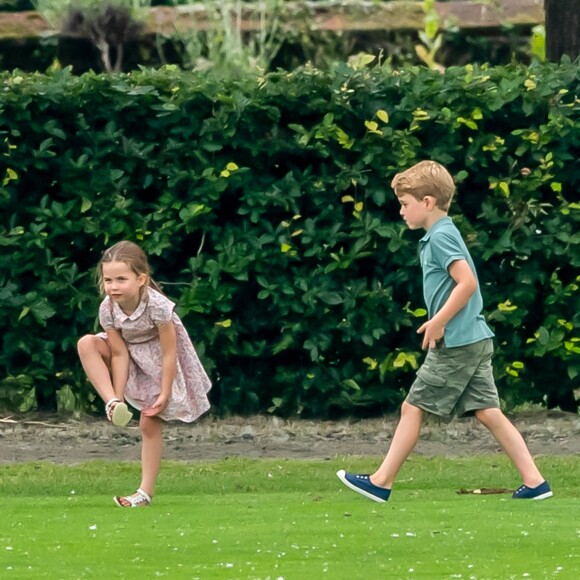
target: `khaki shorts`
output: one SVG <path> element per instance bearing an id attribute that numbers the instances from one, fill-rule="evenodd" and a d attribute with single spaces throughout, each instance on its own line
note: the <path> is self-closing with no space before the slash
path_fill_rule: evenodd
<path id="1" fill-rule="evenodd" d="M 492 339 L 486 339 L 474 344 L 447 349 L 442 343 L 435 349 L 429 350 L 424 362 L 417 372 L 417 376 L 406 399 L 407 402 L 430 413 L 445 417 L 472 414 L 475 410 L 501 407 L 493 375 L 491 360 L 494 348 Z"/>

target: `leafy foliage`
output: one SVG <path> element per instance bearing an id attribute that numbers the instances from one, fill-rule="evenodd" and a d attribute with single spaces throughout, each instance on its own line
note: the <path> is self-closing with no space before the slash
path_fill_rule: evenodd
<path id="1" fill-rule="evenodd" d="M 288 35 L 281 21 L 284 0 L 269 0 L 253 5 L 253 11 L 245 10 L 243 0 L 228 0 L 217 3 L 211 0 L 203 0 L 202 4 L 207 20 L 207 29 L 203 32 L 195 27 L 195 23 L 199 16 L 196 12 L 189 12 L 192 25 L 187 31 L 181 32 L 177 24 L 176 35 L 183 47 L 183 64 L 186 69 L 205 70 L 214 74 L 219 78 L 226 76 L 236 78 L 241 75 L 255 75 L 258 71 L 268 70 L 272 62 Z M 246 27 L 253 27 L 253 31 L 249 32 Z"/>
<path id="2" fill-rule="evenodd" d="M 389 184 L 393 174 L 421 159 L 433 158 L 447 165 L 458 181 L 459 194 L 452 211 L 477 263 L 488 315 L 498 339 L 496 366 L 501 395 L 511 404 L 530 400 L 575 409 L 574 391 L 580 371 L 580 206 L 578 202 L 579 70 L 572 64 L 494 67 L 450 67 L 442 74 L 420 68 L 366 68 L 363 58 L 328 73 L 309 67 L 244 81 L 220 81 L 200 73 L 183 73 L 171 68 L 111 76 L 88 74 L 76 78 L 67 70 L 44 75 L 13 72 L 1 75 L 0 120 L 0 245 L 0 323 L 2 338 L 0 397 L 6 401 L 16 382 L 34 385 L 38 405 L 56 405 L 56 393 L 65 389 L 85 405 L 94 401 L 74 352 L 78 337 L 94 330 L 99 295 L 91 272 L 105 247 L 123 238 L 133 239 L 144 247 L 167 294 L 173 298 L 215 383 L 211 395 L 217 411 L 243 413 L 262 411 L 324 417 L 346 414 L 374 414 L 397 407 L 423 356 L 415 330 L 425 318 L 417 253 L 418 235 L 404 230 Z"/>

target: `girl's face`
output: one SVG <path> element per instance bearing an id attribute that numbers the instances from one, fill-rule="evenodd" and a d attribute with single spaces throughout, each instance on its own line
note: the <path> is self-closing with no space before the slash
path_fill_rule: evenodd
<path id="1" fill-rule="evenodd" d="M 399 197 L 399 201 L 401 206 L 400 213 L 408 227 L 412 230 L 420 229 L 421 228 L 428 229 L 430 220 L 429 203 L 429 199 L 427 196 L 422 200 L 418 200 L 409 194 L 405 194 Z"/>
<path id="2" fill-rule="evenodd" d="M 103 283 L 105 292 L 113 301 L 117 303 L 126 314 L 130 314 L 135 311 L 140 301 L 142 287 L 146 284 L 147 280 L 146 274 L 142 274 L 138 275 L 133 272 L 127 263 L 118 261 L 102 263 L 102 269 Z"/>

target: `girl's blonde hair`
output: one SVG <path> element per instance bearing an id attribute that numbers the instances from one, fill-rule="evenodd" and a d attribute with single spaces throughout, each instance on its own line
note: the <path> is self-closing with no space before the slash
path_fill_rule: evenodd
<path id="1" fill-rule="evenodd" d="M 427 196 L 432 196 L 436 201 L 436 206 L 444 211 L 448 210 L 455 192 L 455 185 L 452 177 L 444 166 L 434 161 L 422 161 L 403 172 L 396 174 L 391 183 L 391 186 L 398 197 L 408 194 L 420 201 Z"/>
<path id="2" fill-rule="evenodd" d="M 146 255 L 142 249 L 136 244 L 130 241 L 124 240 L 105 250 L 98 264 L 97 271 L 99 288 L 103 291 L 104 286 L 103 281 L 103 264 L 113 262 L 122 262 L 128 265 L 132 272 L 139 276 L 143 274 L 147 276 L 147 286 L 151 287 L 160 292 L 162 292 L 157 284 L 151 277 L 151 269 Z"/>

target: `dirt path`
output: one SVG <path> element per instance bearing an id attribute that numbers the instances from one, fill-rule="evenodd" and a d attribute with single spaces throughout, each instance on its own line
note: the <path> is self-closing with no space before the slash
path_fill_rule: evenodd
<path id="1" fill-rule="evenodd" d="M 379 419 L 330 421 L 285 420 L 273 417 L 256 416 L 247 418 L 236 417 L 223 420 L 207 417 L 191 425 L 168 423 L 165 430 L 166 447 L 165 458 L 175 460 L 201 460 L 237 456 L 256 458 L 274 457 L 323 459 L 346 455 L 382 455 L 387 449 L 398 418 L 394 416 Z M 95 459 L 137 460 L 139 456 L 140 439 L 138 426 L 134 420 L 126 429 L 118 429 L 101 418 L 65 419 L 53 416 L 12 416 L 0 414 L 0 463 L 21 462 L 43 460 L 59 463 L 74 463 Z M 518 415 L 512 419 L 524 436 L 534 455 L 580 455 L 580 415 L 556 412 L 535 412 Z M 500 452 L 499 447 L 485 429 L 475 421 L 468 419 L 446 423 L 428 419 L 415 452 L 427 456 L 469 456 L 474 454 Z"/>

